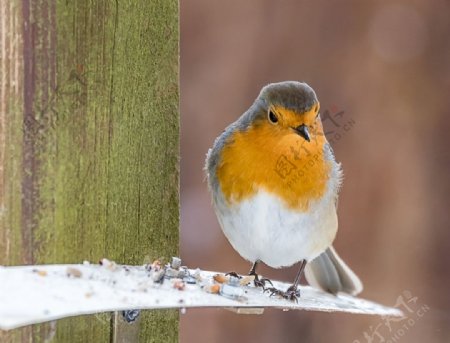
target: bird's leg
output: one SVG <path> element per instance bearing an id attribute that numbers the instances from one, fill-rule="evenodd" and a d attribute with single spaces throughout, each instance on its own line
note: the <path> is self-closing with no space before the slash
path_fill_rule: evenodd
<path id="1" fill-rule="evenodd" d="M 269 279 L 265 278 L 261 278 L 261 280 L 256 272 L 257 265 L 259 262 L 260 261 L 255 261 L 252 266 L 252 267 L 249 272 L 248 275 L 254 276 L 254 283 L 255 287 L 259 287 L 263 288 L 264 291 L 265 289 L 266 282 L 270 283 L 273 286 L 272 282 Z"/>
<path id="2" fill-rule="evenodd" d="M 302 260 L 301 263 L 300 268 L 295 278 L 294 282 L 286 291 L 282 291 L 273 287 L 266 289 L 270 292 L 270 296 L 275 295 L 280 296 L 286 299 L 295 301 L 296 303 L 300 296 L 300 292 L 298 288 L 299 283 L 305 267 L 307 262 L 305 261 L 307 260 Z"/>

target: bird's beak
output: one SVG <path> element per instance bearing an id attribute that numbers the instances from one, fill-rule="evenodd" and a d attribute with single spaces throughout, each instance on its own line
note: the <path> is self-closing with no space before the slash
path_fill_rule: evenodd
<path id="1" fill-rule="evenodd" d="M 310 140 L 310 135 L 307 126 L 304 124 L 301 125 L 295 128 L 294 129 L 298 135 L 299 134 L 302 137 L 307 141 L 309 142 Z"/>

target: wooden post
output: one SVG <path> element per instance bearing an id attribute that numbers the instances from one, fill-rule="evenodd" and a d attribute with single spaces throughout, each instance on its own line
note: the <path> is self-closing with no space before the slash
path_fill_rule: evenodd
<path id="1" fill-rule="evenodd" d="M 178 24 L 178 2 L 174 0 L 21 0 L 0 0 L 1 95 L 0 114 L 0 264 L 9 265 L 51 263 L 76 263 L 84 260 L 97 261 L 103 256 L 121 263 L 138 264 L 157 258 L 168 259 L 178 253 L 179 189 Z M 113 339 L 114 323 L 110 314 L 67 319 L 0 334 L 0 341 L 41 341 L 54 337 L 56 342 L 105 342 Z M 142 342 L 167 342 L 178 341 L 178 311 L 172 310 L 143 312 L 140 319 L 139 336 Z"/>

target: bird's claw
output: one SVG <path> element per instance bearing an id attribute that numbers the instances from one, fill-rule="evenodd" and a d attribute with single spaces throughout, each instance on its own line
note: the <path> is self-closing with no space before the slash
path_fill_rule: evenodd
<path id="1" fill-rule="evenodd" d="M 266 289 L 266 284 L 269 283 L 272 287 L 273 289 L 273 284 L 270 279 L 264 278 L 259 279 L 257 275 L 255 275 L 254 284 L 255 287 L 261 287 L 263 290 L 264 292 Z"/>
<path id="2" fill-rule="evenodd" d="M 297 303 L 300 296 L 300 290 L 296 287 L 291 286 L 285 291 L 280 290 L 274 287 L 272 287 L 264 289 L 264 291 L 266 291 L 270 292 L 270 296 L 274 296 L 275 295 L 291 301 L 295 301 Z"/>
<path id="3" fill-rule="evenodd" d="M 273 284 L 270 280 L 266 278 L 262 278 L 260 279 L 258 274 L 256 273 L 254 269 L 252 269 L 249 273 L 248 275 L 253 276 L 254 276 L 254 280 L 253 282 L 255 287 L 261 287 L 265 292 L 266 287 L 266 283 L 270 283 L 270 284 L 273 288 Z"/>

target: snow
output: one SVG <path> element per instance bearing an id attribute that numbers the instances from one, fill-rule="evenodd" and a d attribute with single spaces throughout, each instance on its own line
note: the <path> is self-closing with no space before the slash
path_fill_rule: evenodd
<path id="1" fill-rule="evenodd" d="M 334 312 L 338 311 L 359 314 L 368 314 L 386 316 L 402 316 L 402 311 L 388 307 L 366 300 L 342 294 L 335 296 L 307 286 L 300 286 L 301 295 L 297 303 L 276 297 L 271 297 L 260 289 L 252 286 L 240 285 L 245 282 L 228 282 L 230 278 L 221 274 L 221 284 L 214 280 L 213 276 L 221 273 L 196 270 L 180 267 L 161 266 L 157 263 L 143 266 L 128 266 L 118 265 L 105 259 L 102 264 L 48 265 L 32 266 L 0 267 L 0 329 L 7 330 L 27 325 L 78 315 L 132 309 L 146 309 L 179 308 L 183 310 L 193 307 L 221 307 L 232 309 L 238 313 L 262 313 L 265 307 L 278 308 L 285 310 L 304 310 Z M 280 289 L 285 289 L 290 285 L 274 281 L 274 286 Z"/>

